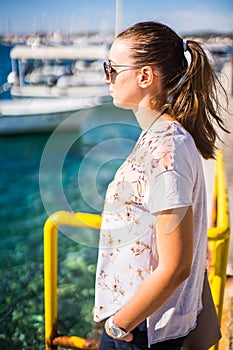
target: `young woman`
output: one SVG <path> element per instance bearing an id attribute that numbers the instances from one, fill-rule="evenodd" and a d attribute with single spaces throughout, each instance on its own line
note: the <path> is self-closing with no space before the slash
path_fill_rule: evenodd
<path id="1" fill-rule="evenodd" d="M 130 27 L 117 36 L 110 50 L 109 61 L 104 63 L 105 83 L 109 85 L 109 91 L 116 106 L 132 110 L 142 129 L 141 134 L 132 152 L 116 173 L 113 181 L 108 187 L 102 219 L 99 253 L 96 280 L 96 295 L 94 320 L 98 322 L 106 319 L 105 330 L 100 343 L 100 350 L 121 349 L 180 349 L 188 333 L 196 327 L 197 316 L 202 310 L 202 291 L 206 264 L 207 234 L 206 196 L 201 157 L 214 158 L 216 134 L 214 124 L 226 131 L 218 113 L 217 82 L 215 75 L 201 46 L 197 42 L 189 40 L 185 42 L 175 32 L 165 25 L 153 22 L 143 22 Z M 189 51 L 192 60 L 188 65 L 184 52 Z"/>

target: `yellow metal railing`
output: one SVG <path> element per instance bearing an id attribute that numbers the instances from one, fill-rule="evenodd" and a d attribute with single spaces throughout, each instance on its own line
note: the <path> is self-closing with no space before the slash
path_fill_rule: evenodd
<path id="1" fill-rule="evenodd" d="M 58 320 L 57 301 L 57 247 L 58 231 L 61 226 L 84 227 L 99 229 L 101 225 L 101 216 L 97 214 L 76 213 L 62 211 L 52 214 L 46 221 L 44 227 L 44 286 L 45 308 L 45 328 L 46 350 L 57 350 L 58 346 L 65 348 L 98 350 L 98 341 L 75 336 L 58 336 L 57 324 Z M 230 233 L 228 211 L 228 206 L 225 177 L 223 155 L 219 149 L 217 156 L 215 167 L 215 176 L 213 196 L 212 227 L 208 229 L 208 240 L 209 260 L 208 275 L 211 289 L 219 320 L 221 322 L 224 291 L 226 276 L 226 271 Z M 210 349 L 217 350 L 219 345 L 217 344 Z"/>
<path id="2" fill-rule="evenodd" d="M 211 226 L 208 230 L 208 277 L 214 302 L 218 316 L 219 322 L 221 324 L 223 305 L 224 291 L 226 279 L 226 272 L 228 257 L 230 234 L 228 203 L 226 181 L 225 175 L 223 154 L 221 150 L 218 150 L 215 165 L 213 196 L 213 206 L 212 211 Z M 218 350 L 218 343 L 210 349 L 213 350 Z"/>
<path id="3" fill-rule="evenodd" d="M 57 329 L 58 318 L 57 297 L 57 247 L 58 231 L 61 226 L 84 227 L 99 229 L 101 224 L 101 216 L 96 214 L 75 213 L 69 212 L 61 211 L 53 214 L 46 220 L 44 227 L 44 288 L 45 310 L 45 328 L 46 350 L 53 349 L 51 350 L 56 350 L 58 345 L 59 346 L 66 348 L 97 350 L 98 348 L 98 341 L 72 336 L 58 336 Z"/>

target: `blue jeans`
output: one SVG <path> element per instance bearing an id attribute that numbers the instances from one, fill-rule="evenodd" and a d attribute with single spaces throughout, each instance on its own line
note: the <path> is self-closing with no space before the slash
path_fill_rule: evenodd
<path id="1" fill-rule="evenodd" d="M 175 339 L 168 340 L 151 345 L 148 349 L 148 342 L 146 326 L 146 322 L 145 321 L 142 323 L 132 331 L 134 337 L 131 342 L 127 342 L 123 340 L 116 340 L 108 336 L 104 329 L 99 348 L 99 350 L 180 350 L 183 344 L 185 337 L 182 337 Z"/>

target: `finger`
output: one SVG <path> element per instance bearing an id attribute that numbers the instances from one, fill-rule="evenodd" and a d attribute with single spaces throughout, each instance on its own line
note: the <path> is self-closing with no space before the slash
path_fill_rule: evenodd
<path id="1" fill-rule="evenodd" d="M 111 334 L 109 330 L 109 322 L 107 318 L 107 321 L 105 323 L 105 330 L 108 335 L 111 336 Z"/>
<path id="2" fill-rule="evenodd" d="M 134 334 L 130 333 L 129 334 L 122 338 L 120 339 L 126 341 L 127 342 L 131 342 L 133 339 L 133 335 Z"/>

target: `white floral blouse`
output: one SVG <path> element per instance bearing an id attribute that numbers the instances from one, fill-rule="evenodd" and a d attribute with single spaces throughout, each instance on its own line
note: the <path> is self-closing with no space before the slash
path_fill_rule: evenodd
<path id="1" fill-rule="evenodd" d="M 158 257 L 155 226 L 156 212 L 167 209 L 184 206 L 193 205 L 194 218 L 205 211 L 205 189 L 200 158 L 192 138 L 178 123 L 165 121 L 163 118 L 158 121 L 148 130 L 142 132 L 132 152 L 116 173 L 114 179 L 107 190 L 100 234 L 99 251 L 96 278 L 96 292 L 94 314 L 94 320 L 98 322 L 112 315 L 123 306 L 133 295 L 143 281 L 158 264 Z M 201 295 L 196 291 L 203 281 L 202 270 L 204 274 L 206 250 L 206 222 L 198 220 L 195 230 L 195 248 L 201 242 L 204 249 L 195 250 L 194 257 L 194 267 L 190 278 L 195 277 L 196 287 L 190 291 L 194 303 L 193 316 L 189 320 L 185 318 L 183 327 L 179 328 L 179 337 L 194 327 L 197 313 L 201 308 Z M 150 343 L 160 341 L 167 338 L 167 333 L 173 338 L 175 330 L 169 330 L 169 322 L 174 322 L 174 314 L 181 312 L 189 315 L 189 308 L 181 308 L 177 301 L 175 293 L 159 310 L 160 314 L 153 314 L 148 320 L 148 337 Z M 187 283 L 185 282 L 178 288 L 180 293 Z M 189 290 L 191 286 L 191 282 L 186 286 Z M 197 271 L 201 272 L 197 278 Z M 166 331 L 163 330 L 166 323 Z"/>

